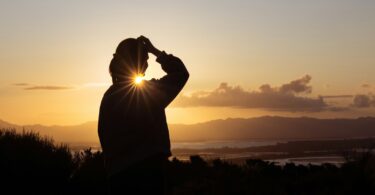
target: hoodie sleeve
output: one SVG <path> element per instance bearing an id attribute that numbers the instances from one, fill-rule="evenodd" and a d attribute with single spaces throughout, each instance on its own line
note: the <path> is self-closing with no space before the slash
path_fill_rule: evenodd
<path id="1" fill-rule="evenodd" d="M 170 54 L 167 54 L 163 51 L 161 55 L 155 60 L 160 63 L 162 68 L 167 74 L 163 78 L 157 80 L 153 79 L 152 81 L 154 85 L 153 86 L 157 87 L 160 93 L 157 95 L 160 97 L 157 97 L 158 101 L 164 108 L 168 106 L 179 93 L 182 89 L 186 83 L 189 77 L 189 74 L 183 62 L 178 58 Z"/>

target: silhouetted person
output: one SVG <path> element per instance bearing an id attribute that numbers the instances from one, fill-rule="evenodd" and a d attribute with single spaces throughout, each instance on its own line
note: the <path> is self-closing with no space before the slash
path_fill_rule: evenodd
<path id="1" fill-rule="evenodd" d="M 113 194 L 145 194 L 164 194 L 166 189 L 165 182 L 165 169 L 167 158 L 171 155 L 169 133 L 166 120 L 165 109 L 178 94 L 188 80 L 189 74 L 182 61 L 178 58 L 157 49 L 152 44 L 146 37 L 141 36 L 137 39 L 130 38 L 123 41 L 119 44 L 110 65 L 109 70 L 112 77 L 113 84 L 106 92 L 103 97 L 100 108 L 98 131 L 101 144 L 105 160 L 105 165 L 109 180 L 110 192 Z M 148 53 L 155 55 L 162 69 L 168 74 L 160 79 L 154 79 L 147 81 L 136 80 L 136 76 L 143 75 L 147 68 Z"/>

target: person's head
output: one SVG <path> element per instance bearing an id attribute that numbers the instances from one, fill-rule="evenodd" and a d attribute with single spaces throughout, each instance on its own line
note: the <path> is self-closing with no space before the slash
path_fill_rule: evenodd
<path id="1" fill-rule="evenodd" d="M 141 74 L 143 75 L 146 70 L 148 66 L 147 62 L 148 58 L 148 53 L 143 43 L 136 39 L 132 38 L 129 38 L 122 41 L 118 46 L 109 67 L 109 71 L 112 77 L 113 82 L 125 81 L 132 79 L 136 76 Z"/>

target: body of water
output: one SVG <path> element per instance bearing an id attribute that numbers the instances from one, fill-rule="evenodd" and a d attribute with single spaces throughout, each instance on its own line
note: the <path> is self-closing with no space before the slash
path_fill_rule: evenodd
<path id="1" fill-rule="evenodd" d="M 259 146 L 264 146 L 275 145 L 278 143 L 285 143 L 289 141 L 297 141 L 295 140 L 220 140 L 216 141 L 211 141 L 189 142 L 172 142 L 171 145 L 172 149 L 176 149 L 180 148 L 185 149 L 195 149 L 218 148 L 245 148 Z M 310 164 L 319 165 L 325 163 L 329 163 L 334 164 L 339 166 L 346 161 L 342 156 L 337 155 L 325 156 L 307 156 L 302 157 L 290 158 L 279 158 L 268 160 L 267 161 L 273 162 L 279 165 L 284 165 L 288 163 L 294 163 L 300 165 L 305 165 Z M 216 154 L 200 152 L 193 154 L 174 154 L 177 159 L 188 162 L 190 155 L 199 155 L 203 158 L 207 160 L 218 159 L 229 161 L 236 163 L 244 163 L 246 159 L 251 158 L 256 158 L 261 153 L 247 152 L 238 153 L 230 154 Z M 69 145 L 73 152 L 84 150 L 90 148 L 94 152 L 101 150 L 100 144 L 94 143 L 70 143 Z M 274 154 L 279 155 L 274 152 L 265 152 L 268 154 Z M 264 152 L 261 154 L 265 154 Z"/>
<path id="2" fill-rule="evenodd" d="M 284 143 L 292 140 L 219 140 L 215 141 L 210 141 L 188 142 L 171 142 L 171 148 L 174 149 L 180 148 L 191 149 L 196 149 L 217 148 L 226 148 L 224 147 L 233 148 L 244 148 L 258 146 L 276 145 L 278 143 L 282 142 Z M 100 144 L 96 143 L 68 143 L 69 147 L 74 151 L 77 151 L 85 149 L 90 148 L 95 151 L 101 150 Z"/>
<path id="3" fill-rule="evenodd" d="M 195 149 L 216 148 L 222 148 L 226 147 L 231 148 L 243 148 L 259 146 L 275 145 L 278 143 L 282 142 L 284 143 L 292 140 L 218 140 L 216 141 L 210 141 L 190 142 L 172 142 L 171 145 L 172 149 L 181 148 Z"/>

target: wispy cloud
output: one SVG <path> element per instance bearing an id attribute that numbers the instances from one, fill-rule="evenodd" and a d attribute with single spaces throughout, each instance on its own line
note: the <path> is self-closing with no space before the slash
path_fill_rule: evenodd
<path id="1" fill-rule="evenodd" d="M 28 86 L 30 84 L 28 83 L 15 83 L 12 85 L 17 86 Z"/>
<path id="2" fill-rule="evenodd" d="M 98 88 L 107 87 L 111 85 L 111 83 L 97 82 L 89 82 L 91 83 L 86 83 L 79 85 L 73 85 L 69 86 L 63 85 L 38 85 L 27 83 L 17 83 L 11 84 L 14 86 L 19 87 L 25 90 L 67 90 L 74 89 L 78 90 L 90 88 Z"/>
<path id="3" fill-rule="evenodd" d="M 369 85 L 371 84 L 365 83 L 360 86 L 363 88 L 367 88 L 365 89 L 370 88 L 373 86 Z"/>
<path id="4" fill-rule="evenodd" d="M 73 89 L 73 87 L 65 86 L 59 86 L 47 85 L 45 86 L 33 86 L 24 88 L 24 90 L 64 90 Z"/>
<path id="5" fill-rule="evenodd" d="M 357 94 L 359 95 L 355 95 L 354 97 L 352 106 L 358 108 L 367 108 L 375 106 L 375 96 L 371 94 L 366 95 L 364 94 Z"/>
<path id="6" fill-rule="evenodd" d="M 330 99 L 333 98 L 331 99 L 336 98 L 352 98 L 355 96 L 353 95 L 325 95 L 323 96 L 319 96 L 325 99 Z"/>

